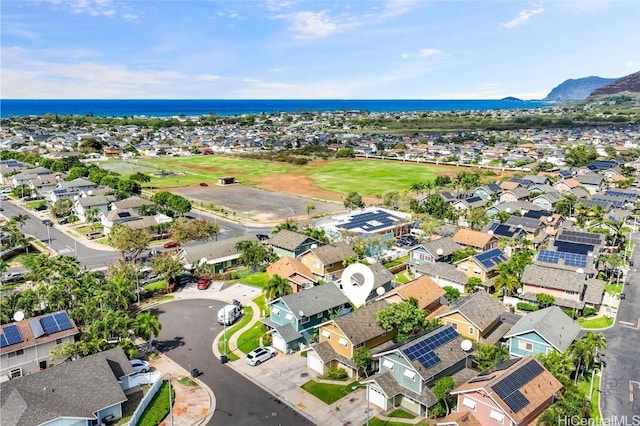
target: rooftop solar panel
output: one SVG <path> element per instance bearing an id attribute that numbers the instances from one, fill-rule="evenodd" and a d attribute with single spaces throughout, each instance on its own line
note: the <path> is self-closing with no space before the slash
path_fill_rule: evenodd
<path id="1" fill-rule="evenodd" d="M 425 368 L 429 368 L 441 361 L 440 359 L 434 351 L 436 349 L 456 338 L 459 334 L 451 327 L 445 327 L 434 334 L 424 339 L 419 341 L 403 350 L 404 354 L 412 361 L 417 359 Z"/>
<path id="2" fill-rule="evenodd" d="M 576 243 L 594 245 L 598 245 L 602 243 L 602 235 L 593 233 L 576 231 L 567 230 L 563 230 L 556 238 L 557 241 L 573 242 Z"/>
<path id="3" fill-rule="evenodd" d="M 49 335 L 59 332 L 60 330 L 57 323 L 52 315 L 44 317 L 42 319 L 41 317 L 40 321 L 45 332 Z"/>
<path id="4" fill-rule="evenodd" d="M 2 346 L 10 346 L 19 343 L 23 342 L 23 339 L 16 324 L 6 326 L 2 328 L 2 335 L 5 340 L 7 344 Z"/>
<path id="5" fill-rule="evenodd" d="M 66 312 L 61 312 L 53 315 L 59 327 L 60 331 L 62 331 L 67 330 L 72 328 L 72 325 L 70 320 Z"/>
<path id="6" fill-rule="evenodd" d="M 33 334 L 36 339 L 46 334 L 39 320 L 34 318 L 29 321 L 29 323 L 31 330 Z"/>
<path id="7" fill-rule="evenodd" d="M 486 252 L 476 255 L 475 259 L 485 267 L 490 268 L 502 262 L 506 261 L 506 257 L 503 252 L 499 249 L 493 249 Z"/>
<path id="8" fill-rule="evenodd" d="M 3 348 L 9 345 L 5 336 L 4 333 L 0 333 L 0 348 Z"/>
<path id="9" fill-rule="evenodd" d="M 511 409 L 516 413 L 526 406 L 529 402 L 519 390 L 521 388 L 544 371 L 543 367 L 535 361 L 531 360 L 492 386 L 492 388 L 500 398 L 504 400 Z"/>
<path id="10" fill-rule="evenodd" d="M 537 260 L 541 262 L 559 264 L 561 259 L 563 260 L 565 265 L 574 266 L 582 268 L 586 268 L 588 261 L 588 256 L 583 254 L 568 252 L 558 251 L 544 250 L 540 250 L 538 253 Z"/>

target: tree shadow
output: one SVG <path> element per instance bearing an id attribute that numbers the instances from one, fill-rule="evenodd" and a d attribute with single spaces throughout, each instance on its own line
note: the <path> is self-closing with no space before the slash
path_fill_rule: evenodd
<path id="1" fill-rule="evenodd" d="M 172 339 L 162 340 L 156 340 L 152 341 L 152 346 L 157 350 L 164 353 L 178 348 L 185 345 L 184 341 L 184 337 L 180 336 L 177 336 Z"/>

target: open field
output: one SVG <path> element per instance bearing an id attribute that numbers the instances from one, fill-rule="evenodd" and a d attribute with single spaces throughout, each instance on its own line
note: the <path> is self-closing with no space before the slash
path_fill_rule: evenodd
<path id="1" fill-rule="evenodd" d="M 462 169 L 451 166 L 440 166 L 407 162 L 355 159 L 315 162 L 305 166 L 295 166 L 284 163 L 213 155 L 207 156 L 173 157 L 148 158 L 139 160 L 137 168 L 133 167 L 130 172 L 141 171 L 148 174 L 152 170 L 172 171 L 177 174 L 159 177 L 153 176 L 150 186 L 160 188 L 171 188 L 198 185 L 201 181 L 213 186 L 219 177 L 228 176 L 235 176 L 237 181 L 242 184 L 303 197 L 340 201 L 344 195 L 352 191 L 356 191 L 371 200 L 376 196 L 392 190 L 407 191 L 412 183 L 432 180 L 438 175 L 454 175 Z M 116 160 L 100 163 L 111 169 L 119 167 Z"/>

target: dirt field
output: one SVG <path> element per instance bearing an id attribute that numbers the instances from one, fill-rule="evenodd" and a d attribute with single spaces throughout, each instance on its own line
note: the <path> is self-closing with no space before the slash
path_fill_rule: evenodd
<path id="1" fill-rule="evenodd" d="M 309 192 L 292 193 L 300 196 L 283 193 L 288 191 L 274 192 L 276 188 L 272 191 L 234 184 L 225 186 L 211 185 L 207 187 L 196 185 L 172 189 L 171 193 L 176 193 L 192 200 L 199 200 L 204 204 L 213 203 L 214 207 L 231 211 L 235 217 L 261 223 L 278 223 L 290 218 L 300 220 L 308 217 L 306 207 L 309 203 L 316 207 L 309 213 L 313 216 L 329 214 L 345 210 L 341 203 L 322 201 L 311 199 L 315 196 L 319 197 L 321 193 L 313 194 Z M 200 204 L 196 201 L 195 206 Z"/>

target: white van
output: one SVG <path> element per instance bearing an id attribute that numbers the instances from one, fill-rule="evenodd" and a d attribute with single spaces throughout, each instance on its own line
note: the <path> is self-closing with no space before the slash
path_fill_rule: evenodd
<path id="1" fill-rule="evenodd" d="M 241 315 L 241 310 L 238 306 L 231 304 L 225 306 L 218 311 L 218 315 L 217 319 L 219 324 L 232 325 Z"/>

